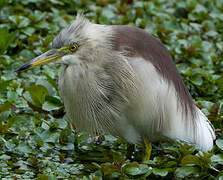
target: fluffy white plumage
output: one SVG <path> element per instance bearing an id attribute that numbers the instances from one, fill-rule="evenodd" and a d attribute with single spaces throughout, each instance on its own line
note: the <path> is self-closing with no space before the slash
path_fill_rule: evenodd
<path id="1" fill-rule="evenodd" d="M 186 117 L 181 106 L 178 102 L 175 89 L 173 85 L 166 82 L 156 71 L 153 65 L 147 61 L 143 59 L 138 59 L 130 61 L 130 62 L 136 73 L 137 73 L 141 80 L 143 88 L 141 93 L 143 94 L 142 99 L 139 100 L 142 104 L 137 114 L 135 114 L 134 118 L 137 118 L 137 125 L 141 124 L 140 131 L 144 131 L 146 135 L 150 137 L 151 140 L 157 140 L 163 136 L 167 137 L 174 140 L 180 140 L 195 144 L 199 147 L 204 151 L 210 151 L 213 146 L 213 139 L 215 139 L 215 134 L 212 126 L 205 115 L 196 107 L 195 108 L 196 113 L 195 120 L 189 113 Z M 162 118 L 160 124 L 152 120 Z M 153 132 L 155 128 L 157 132 Z M 147 128 L 151 126 L 151 129 Z"/>

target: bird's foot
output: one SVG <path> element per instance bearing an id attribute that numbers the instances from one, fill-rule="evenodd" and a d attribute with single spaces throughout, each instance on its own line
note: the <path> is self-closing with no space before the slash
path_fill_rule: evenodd
<path id="1" fill-rule="evenodd" d="M 151 153 L 152 149 L 152 145 L 144 136 L 143 140 L 144 144 L 143 153 L 142 162 L 144 162 L 150 160 Z"/>

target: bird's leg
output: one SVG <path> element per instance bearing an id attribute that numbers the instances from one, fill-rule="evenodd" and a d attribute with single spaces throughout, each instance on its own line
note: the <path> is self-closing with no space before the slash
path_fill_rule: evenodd
<path id="1" fill-rule="evenodd" d="M 142 162 L 144 162 L 148 160 L 150 160 L 151 153 L 152 149 L 152 144 L 148 141 L 146 137 L 143 137 L 143 145 L 144 145 L 143 149 L 143 153 Z"/>

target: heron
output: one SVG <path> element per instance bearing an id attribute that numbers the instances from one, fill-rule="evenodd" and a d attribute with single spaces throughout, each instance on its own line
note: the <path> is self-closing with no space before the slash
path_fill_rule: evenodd
<path id="1" fill-rule="evenodd" d="M 58 85 L 60 95 L 64 103 L 66 113 L 69 118 L 72 125 L 79 130 L 87 132 L 92 136 L 104 133 L 108 133 L 114 136 L 123 138 L 130 144 L 144 144 L 145 153 L 142 160 L 149 160 L 151 152 L 151 143 L 164 139 L 179 140 L 193 144 L 206 153 L 212 149 L 215 138 L 214 128 L 208 119 L 195 104 L 191 96 L 178 72 L 175 64 L 170 54 L 163 44 L 157 38 L 143 30 L 136 27 L 121 25 L 102 25 L 91 22 L 82 14 L 78 14 L 75 20 L 68 26 L 61 31 L 52 41 L 52 49 L 31 60 L 20 67 L 15 71 L 21 71 L 50 62 L 60 64 Z"/>

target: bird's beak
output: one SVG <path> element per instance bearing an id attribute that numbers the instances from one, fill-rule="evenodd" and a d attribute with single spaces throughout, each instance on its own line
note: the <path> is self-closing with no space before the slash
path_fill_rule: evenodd
<path id="1" fill-rule="evenodd" d="M 67 52 L 59 49 L 52 49 L 35 58 L 26 63 L 14 71 L 16 72 L 26 70 L 32 68 L 36 66 L 40 66 L 39 65 L 48 63 L 58 59 L 59 58 L 67 54 Z"/>

